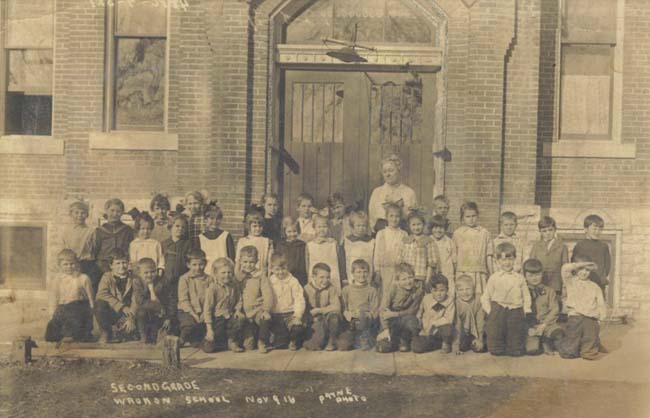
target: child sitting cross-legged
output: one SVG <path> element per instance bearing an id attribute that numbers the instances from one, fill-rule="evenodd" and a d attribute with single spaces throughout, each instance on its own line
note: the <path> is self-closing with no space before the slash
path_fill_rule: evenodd
<path id="1" fill-rule="evenodd" d="M 531 313 L 531 297 L 524 277 L 520 274 L 513 271 L 516 255 L 516 249 L 511 243 L 505 242 L 498 245 L 495 253 L 499 270 L 490 276 L 481 299 L 482 307 L 488 315 L 486 325 L 487 342 L 489 352 L 493 355 L 498 355 L 520 356 L 524 354 L 525 342 L 525 314 Z"/>
<path id="2" fill-rule="evenodd" d="M 304 342 L 303 346 L 309 350 L 322 350 L 324 346 L 326 351 L 334 351 L 336 348 L 336 340 L 338 336 L 341 322 L 341 313 L 340 294 L 337 288 L 332 285 L 330 281 L 331 268 L 326 264 L 319 263 L 313 266 L 311 280 L 304 288 L 308 304 L 309 322 L 311 326 L 309 338 Z"/>
<path id="3" fill-rule="evenodd" d="M 523 273 L 528 285 L 530 291 L 532 303 L 532 313 L 526 316 L 526 320 L 528 328 L 528 336 L 526 342 L 526 350 L 527 354 L 532 355 L 540 354 L 542 351 L 546 354 L 552 355 L 559 342 L 564 336 L 564 331 L 557 323 L 560 311 L 559 304 L 555 291 L 550 287 L 542 283 L 543 279 L 543 267 L 541 261 L 534 259 L 527 259 L 523 265 Z"/>
<path id="4" fill-rule="evenodd" d="M 296 278 L 289 273 L 285 256 L 281 253 L 274 253 L 271 259 L 271 275 L 269 279 L 272 290 L 273 297 L 273 301 L 271 309 L 271 316 L 270 331 L 274 338 L 274 347 L 279 348 L 286 347 L 288 341 L 289 350 L 294 351 L 298 349 L 303 335 L 303 315 L 305 311 L 305 302 L 303 293 L 303 289 Z"/>
<path id="5" fill-rule="evenodd" d="M 57 256 L 60 274 L 49 283 L 50 311 L 53 315 L 46 327 L 45 340 L 51 342 L 59 342 L 84 341 L 89 339 L 92 328 L 92 309 L 94 305 L 92 285 L 88 276 L 79 272 L 79 261 L 74 251 L 70 249 L 63 249 Z"/>
<path id="6" fill-rule="evenodd" d="M 411 339 L 419 330 L 420 326 L 417 316 L 424 293 L 423 289 L 415 285 L 415 273 L 413 267 L 405 263 L 400 263 L 395 269 L 395 277 L 394 282 L 390 289 L 386 289 L 387 294 L 386 303 L 381 306 L 380 310 L 381 332 L 378 337 L 377 346 L 377 352 L 387 353 L 395 351 L 395 347 L 399 345 L 399 351 L 405 352 L 410 350 Z"/>
<path id="7" fill-rule="evenodd" d="M 456 280 L 456 311 L 454 339 L 451 350 L 459 356 L 470 349 L 475 352 L 484 352 L 485 348 L 485 325 L 486 315 L 481 305 L 480 299 L 476 296 L 474 280 L 471 276 L 461 275 Z"/>
<path id="8" fill-rule="evenodd" d="M 204 251 L 195 248 L 189 251 L 187 255 L 187 265 L 188 271 L 180 277 L 178 287 L 178 316 L 180 331 L 180 344 L 189 343 L 194 347 L 198 347 L 205 336 L 206 332 L 204 308 L 206 292 L 208 286 L 211 279 L 205 272 L 206 262 L 206 255 Z"/>
<path id="9" fill-rule="evenodd" d="M 366 260 L 358 259 L 352 262 L 351 269 L 352 273 L 349 285 L 343 288 L 342 294 L 343 304 L 343 313 L 348 325 L 347 330 L 340 335 L 337 345 L 340 350 L 349 350 L 356 346 L 356 340 L 359 339 L 359 347 L 363 350 L 368 350 L 372 348 L 373 344 L 372 332 L 378 317 L 379 299 L 377 291 L 374 287 L 370 286 L 370 265 Z"/>
<path id="10" fill-rule="evenodd" d="M 258 259 L 258 252 L 256 247 L 252 246 L 244 246 L 240 252 L 240 269 L 236 277 L 240 287 L 243 291 L 243 309 L 246 317 L 243 332 L 245 350 L 253 350 L 255 346 L 255 341 L 257 336 L 257 343 L 258 351 L 263 354 L 268 352 L 268 347 L 269 328 L 271 316 L 270 312 L 272 307 L 273 299 L 273 293 L 267 276 L 257 269 Z"/>
<path id="11" fill-rule="evenodd" d="M 110 271 L 104 274 L 99 284 L 95 305 L 95 314 L 100 330 L 100 343 L 116 342 L 120 340 L 130 340 L 136 338 L 136 321 L 137 303 L 134 297 L 133 284 L 134 280 L 128 269 L 129 263 L 128 253 L 119 248 L 115 248 L 108 253 L 106 261 L 110 267 Z M 119 335 L 117 339 L 113 339 L 113 327 L 116 327 Z"/>
<path id="12" fill-rule="evenodd" d="M 599 321 L 605 319 L 607 315 L 607 306 L 604 300 L 601 288 L 597 284 L 590 280 L 590 274 L 598 268 L 587 256 L 575 257 L 576 262 L 565 264 L 562 268 L 562 277 L 564 285 L 563 292 L 563 305 L 568 315 L 568 320 L 566 326 L 566 335 L 559 345 L 558 350 L 560 357 L 570 359 L 580 357 L 587 360 L 592 360 L 596 359 L 600 350 L 600 339 L 599 335 L 600 329 Z"/>
<path id="13" fill-rule="evenodd" d="M 244 322 L 244 315 L 242 307 L 242 299 L 240 289 L 235 280 L 234 273 L 234 263 L 229 258 L 219 258 L 213 262 L 212 268 L 213 278 L 206 292 L 204 314 L 206 326 L 206 334 L 202 349 L 206 352 L 213 352 L 226 347 L 226 342 L 229 349 L 234 352 L 243 352 L 241 345 L 241 339 Z"/>
<path id="14" fill-rule="evenodd" d="M 455 306 L 453 297 L 450 296 L 448 290 L 448 281 L 444 276 L 437 274 L 433 279 L 431 285 L 432 288 L 431 293 L 426 294 L 422 300 L 418 314 L 418 318 L 422 328 L 419 335 L 413 337 L 412 344 L 412 350 L 416 353 L 423 353 L 441 348 L 442 352 L 447 353 L 451 352 L 451 346 L 453 335 L 453 324 L 455 316 Z"/>
<path id="15" fill-rule="evenodd" d="M 158 275 L 156 264 L 152 258 L 142 258 L 137 262 L 138 277 L 133 280 L 134 296 L 137 305 L 136 318 L 141 343 L 156 343 L 159 330 L 168 333 L 173 334 L 176 328 L 175 319 L 175 300 L 172 296 L 178 289 L 170 285 L 168 281 Z"/>

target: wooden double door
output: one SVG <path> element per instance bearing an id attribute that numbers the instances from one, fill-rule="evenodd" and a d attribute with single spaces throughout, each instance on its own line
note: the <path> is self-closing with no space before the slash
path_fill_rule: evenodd
<path id="1" fill-rule="evenodd" d="M 287 70 L 284 75 L 284 112 L 281 145 L 297 164 L 297 172 L 288 169 L 286 165 L 280 164 L 280 182 L 284 214 L 295 216 L 296 199 L 303 191 L 315 197 L 317 207 L 324 207 L 328 197 L 337 192 L 343 195 L 347 204 L 358 201 L 365 208 L 372 190 L 382 183 L 380 160 L 391 153 L 397 153 L 403 160 L 402 181 L 416 191 L 420 203 L 427 206 L 431 203 L 435 179 L 433 155 L 435 136 L 436 79 L 433 73 L 418 74 L 414 73 L 327 71 Z"/>

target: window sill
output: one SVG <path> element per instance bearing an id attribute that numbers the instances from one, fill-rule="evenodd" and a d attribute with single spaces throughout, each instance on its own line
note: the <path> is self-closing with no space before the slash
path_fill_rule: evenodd
<path id="1" fill-rule="evenodd" d="M 64 141 L 61 139 L 56 139 L 51 136 L 21 135 L 8 135 L 4 136 L 0 136 L 0 154 L 18 154 L 41 155 L 64 155 Z"/>
<path id="2" fill-rule="evenodd" d="M 112 131 L 114 132 L 91 132 L 89 135 L 89 145 L 90 149 L 103 150 L 142 150 L 165 151 L 178 151 L 178 135 L 161 132 Z"/>
<path id="3" fill-rule="evenodd" d="M 556 142 L 547 142 L 543 144 L 543 156 L 555 158 L 595 158 L 618 159 L 634 159 L 636 156 L 636 144 L 626 144 L 608 141 L 570 140 Z"/>

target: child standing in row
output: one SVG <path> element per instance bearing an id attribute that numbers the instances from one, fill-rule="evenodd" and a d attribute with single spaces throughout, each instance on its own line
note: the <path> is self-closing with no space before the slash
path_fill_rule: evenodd
<path id="1" fill-rule="evenodd" d="M 329 219 L 320 215 L 314 215 L 313 219 L 315 234 L 315 238 L 308 242 L 306 248 L 307 251 L 306 256 L 308 272 L 313 272 L 314 266 L 320 263 L 328 265 L 331 269 L 330 278 L 332 284 L 340 293 L 342 286 L 340 270 L 341 272 L 340 264 L 342 257 L 340 253 L 340 248 L 338 244 L 333 238 L 329 237 Z"/>
<path id="2" fill-rule="evenodd" d="M 94 295 L 90 278 L 79 271 L 79 261 L 74 251 L 70 249 L 64 249 L 58 253 L 57 259 L 60 272 L 49 284 L 49 296 L 51 319 L 46 326 L 45 340 L 51 342 L 87 341 L 90 337 L 93 323 L 92 312 L 94 305 Z"/>
<path id="3" fill-rule="evenodd" d="M 356 260 L 364 260 L 369 266 L 369 280 L 372 281 L 373 273 L 372 267 L 375 249 L 375 241 L 368 232 L 368 216 L 363 211 L 357 211 L 350 214 L 348 218 L 350 226 L 351 233 L 343 239 L 342 250 L 343 256 L 345 260 L 345 275 L 348 282 L 353 278 L 352 263 Z"/>
<path id="4" fill-rule="evenodd" d="M 585 238 L 577 242 L 573 250 L 572 257 L 573 263 L 577 258 L 586 257 L 592 260 L 597 268 L 590 274 L 590 279 L 599 286 L 604 293 L 606 287 L 609 283 L 608 277 L 611 269 L 611 259 L 609 247 L 605 242 L 598 240 L 604 226 L 604 221 L 600 216 L 592 214 L 586 217 L 584 221 Z"/>
<path id="5" fill-rule="evenodd" d="M 154 219 L 146 212 L 142 212 L 135 220 L 135 230 L 136 236 L 131 242 L 129 246 L 129 257 L 132 263 L 137 264 L 143 258 L 149 258 L 155 261 L 157 269 L 164 269 L 164 259 L 162 253 L 162 247 L 159 241 L 151 238 L 151 234 L 154 228 Z"/>
<path id="6" fill-rule="evenodd" d="M 450 209 L 450 205 L 449 201 L 447 197 L 443 195 L 439 195 L 433 198 L 433 205 L 432 218 L 436 216 L 440 217 L 446 221 L 445 233 L 450 239 L 453 234 L 453 229 L 451 224 L 448 220 L 448 214 Z"/>
<path id="7" fill-rule="evenodd" d="M 327 201 L 330 215 L 331 233 L 332 238 L 334 238 L 337 243 L 341 244 L 346 236 L 348 236 L 350 231 L 344 198 L 340 193 L 334 193 Z"/>
<path id="8" fill-rule="evenodd" d="M 238 240 L 235 262 L 236 262 L 236 271 L 240 270 L 239 258 L 241 249 L 247 246 L 253 246 L 257 248 L 258 254 L 258 263 L 257 268 L 266 276 L 270 270 L 270 259 L 273 252 L 273 245 L 271 239 L 263 236 L 264 219 L 260 212 L 252 211 L 246 215 L 245 220 L 248 234 Z"/>
<path id="9" fill-rule="evenodd" d="M 89 227 L 86 223 L 89 213 L 89 206 L 84 202 L 79 200 L 71 203 L 69 207 L 69 213 L 72 223 L 64 228 L 62 232 L 62 242 L 61 240 L 62 249 L 71 249 L 76 255 L 80 264 L 80 271 L 90 277 L 100 277 L 102 274 L 97 272 L 97 268 L 91 254 L 91 239 L 94 232 L 94 228 Z"/>
<path id="10" fill-rule="evenodd" d="M 315 231 L 313 223 L 313 218 L 314 200 L 312 196 L 306 193 L 301 193 L 297 199 L 297 208 L 298 218 L 297 216 L 299 239 L 305 242 L 308 242 L 315 237 Z"/>
<path id="11" fill-rule="evenodd" d="M 279 211 L 279 198 L 277 194 L 273 193 L 268 193 L 263 195 L 261 202 L 264 209 L 264 216 L 262 237 L 263 236 L 270 239 L 273 243 L 274 247 L 280 242 L 282 235 L 282 217 Z"/>
<path id="12" fill-rule="evenodd" d="M 307 309 L 310 319 L 310 336 L 304 343 L 304 347 L 309 350 L 322 350 L 324 346 L 326 351 L 333 351 L 337 349 L 335 341 L 338 337 L 341 319 L 340 291 L 330 283 L 331 268 L 326 264 L 320 262 L 313 266 L 311 282 L 304 287 L 305 294 L 307 298 Z"/>
<path id="13" fill-rule="evenodd" d="M 172 291 L 169 306 L 169 315 L 173 318 L 177 318 L 178 292 L 178 285 L 180 277 L 187 272 L 187 256 L 191 248 L 191 244 L 187 237 L 188 225 L 188 218 L 182 214 L 178 214 L 171 219 L 170 226 L 170 238 L 166 239 L 162 244 L 162 250 L 164 261 L 164 279 Z M 179 330 L 176 322 L 172 332 L 175 336 Z"/>
<path id="14" fill-rule="evenodd" d="M 150 211 L 153 213 L 154 225 L 151 235 L 152 238 L 160 242 L 161 244 L 170 237 L 168 213 L 171 209 L 171 205 L 169 199 L 164 194 L 156 194 L 152 199 L 150 203 Z"/>
<path id="15" fill-rule="evenodd" d="M 188 234 L 190 241 L 194 242 L 204 231 L 204 211 L 205 199 L 202 193 L 198 191 L 193 191 L 186 194 L 184 198 L 184 203 L 187 210 L 187 215 L 189 218 L 189 227 Z"/>
<path id="16" fill-rule="evenodd" d="M 437 267 L 439 258 L 437 249 L 431 237 L 424 234 L 425 230 L 425 221 L 423 216 L 417 212 L 413 212 L 408 215 L 407 223 L 410 234 L 402 240 L 398 260 L 399 263 L 406 263 L 410 265 L 414 268 L 415 274 L 416 285 L 422 288 L 428 294 L 431 290 L 431 279 Z"/>
<path id="17" fill-rule="evenodd" d="M 378 317 L 379 303 L 379 298 L 376 289 L 370 285 L 370 274 L 371 268 L 369 262 L 363 259 L 356 259 L 351 264 L 351 273 L 349 285 L 343 288 L 342 292 L 343 308 L 343 315 L 347 323 L 347 329 L 340 337 L 338 341 L 338 348 L 341 350 L 350 350 L 355 346 L 358 339 L 361 350 L 367 350 L 372 348 L 372 331 L 375 323 Z"/>
<path id="18" fill-rule="evenodd" d="M 399 206 L 393 203 L 386 204 L 386 215 L 388 226 L 377 233 L 375 244 L 375 251 L 373 264 L 381 285 L 381 306 L 387 306 L 387 302 L 392 286 L 393 279 L 396 273 L 395 268 L 399 261 L 400 250 L 403 242 L 407 234 L 400 226 L 402 210 Z"/>
<path id="19" fill-rule="evenodd" d="M 488 350 L 493 355 L 520 356 L 524 354 L 525 333 L 526 329 L 525 320 L 525 315 L 531 313 L 531 297 L 525 279 L 519 274 L 513 271 L 516 254 L 516 248 L 511 243 L 500 243 L 496 250 L 496 256 L 499 270 L 490 276 L 485 291 L 481 297 L 482 306 L 487 315 L 486 329 Z"/>
<path id="20" fill-rule="evenodd" d="M 276 252 L 284 254 L 289 271 L 293 276 L 297 278 L 302 287 L 308 283 L 306 255 L 306 243 L 299 238 L 299 231 L 298 222 L 287 216 L 283 221 L 283 234 L 284 238 L 279 244 Z"/>
<path id="21" fill-rule="evenodd" d="M 473 202 L 466 202 L 461 206 L 460 213 L 462 225 L 453 233 L 453 240 L 456 247 L 457 275 L 466 275 L 473 278 L 475 282 L 476 293 L 480 294 L 483 293 L 488 275 L 492 264 L 493 250 L 492 243 L 489 232 L 478 224 L 479 214 L 479 210 L 477 204 Z"/>
<path id="22" fill-rule="evenodd" d="M 507 211 L 501 214 L 500 221 L 500 233 L 494 238 L 493 245 L 494 248 L 503 242 L 509 242 L 514 246 L 517 252 L 517 257 L 514 264 L 513 271 L 520 273 L 522 268 L 524 253 L 524 241 L 516 234 L 517 222 L 517 217 L 515 213 Z M 494 262 L 492 271 L 496 271 L 498 267 L 498 263 Z"/>
<path id="23" fill-rule="evenodd" d="M 230 233 L 219 228 L 223 218 L 223 213 L 220 207 L 215 204 L 210 204 L 205 207 L 204 220 L 204 232 L 200 234 L 195 242 L 196 246 L 206 253 L 207 266 L 219 258 L 229 258 L 234 261 L 236 255 L 234 241 Z"/>
<path id="24" fill-rule="evenodd" d="M 95 230 L 91 242 L 91 255 L 93 259 L 97 261 L 98 266 L 103 272 L 107 272 L 111 271 L 109 259 L 109 254 L 113 249 L 118 249 L 128 254 L 129 246 L 135 235 L 133 229 L 120 220 L 124 212 L 124 204 L 120 199 L 114 198 L 107 201 L 104 206 L 107 222 L 103 224 Z M 92 283 L 95 288 L 97 283 Z"/>
<path id="25" fill-rule="evenodd" d="M 542 263 L 544 274 L 544 283 L 550 287 L 560 296 L 562 291 L 562 280 L 561 269 L 563 265 L 569 262 L 568 251 L 566 246 L 559 237 L 556 236 L 556 223 L 554 219 L 545 215 L 538 224 L 541 239 L 534 244 L 530 255 L 530 259 L 538 259 Z"/>
<path id="26" fill-rule="evenodd" d="M 448 220 L 439 215 L 434 215 L 430 222 L 430 226 L 432 234 L 433 242 L 437 250 L 438 260 L 438 272 L 447 278 L 449 285 L 449 292 L 453 297 L 456 287 L 454 278 L 456 262 L 455 258 L 457 253 L 454 242 L 446 233 L 448 226 Z"/>

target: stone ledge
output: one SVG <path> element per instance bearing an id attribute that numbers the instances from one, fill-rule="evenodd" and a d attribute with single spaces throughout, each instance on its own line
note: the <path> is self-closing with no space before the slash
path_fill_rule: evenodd
<path id="1" fill-rule="evenodd" d="M 15 154 L 38 155 L 64 155 L 64 141 L 61 139 L 57 139 L 50 136 L 24 135 L 7 135 L 0 137 L 0 154 Z"/>
<path id="2" fill-rule="evenodd" d="M 161 151 L 178 151 L 178 135 L 162 132 L 119 131 L 111 132 L 91 132 L 89 135 L 89 148 L 100 150 L 138 150 Z"/>
<path id="3" fill-rule="evenodd" d="M 566 140 L 557 142 L 547 142 L 543 144 L 543 156 L 555 158 L 595 158 L 618 159 L 634 159 L 636 156 L 636 144 L 619 143 L 610 141 Z"/>

